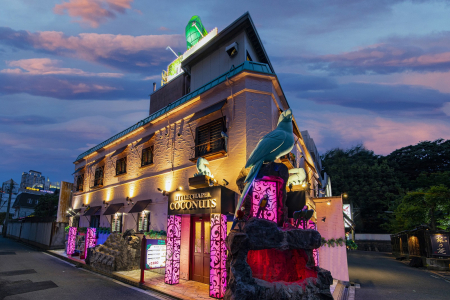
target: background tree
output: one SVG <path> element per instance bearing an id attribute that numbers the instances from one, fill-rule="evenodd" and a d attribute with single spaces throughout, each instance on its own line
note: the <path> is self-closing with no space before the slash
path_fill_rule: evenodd
<path id="1" fill-rule="evenodd" d="M 349 203 L 353 203 L 354 211 L 359 210 L 355 218 L 356 228 L 356 232 L 374 233 L 379 232 L 386 232 L 387 228 L 380 226 L 389 222 L 389 215 L 385 212 L 392 210 L 397 206 L 398 198 L 402 193 L 402 190 L 394 170 L 379 156 L 375 155 L 373 151 L 365 149 L 361 144 L 347 150 L 338 149 L 334 149 L 327 152 L 322 156 L 323 165 L 323 170 L 329 174 L 331 178 L 334 195 L 339 195 L 346 192 L 349 196 L 344 200 Z"/>
<path id="2" fill-rule="evenodd" d="M 47 194 L 40 196 L 38 203 L 35 208 L 34 216 L 37 217 L 52 217 L 56 216 L 58 207 L 59 196 L 60 195 L 56 193 L 54 194 Z"/>

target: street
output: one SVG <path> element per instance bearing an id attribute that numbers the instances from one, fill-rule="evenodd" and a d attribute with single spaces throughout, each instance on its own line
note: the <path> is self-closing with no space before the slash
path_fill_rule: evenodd
<path id="1" fill-rule="evenodd" d="M 20 299 L 31 299 L 36 300 L 41 299 L 50 300 L 71 299 L 75 300 L 84 299 L 144 299 L 148 300 L 165 299 L 171 299 L 165 296 L 156 295 L 152 292 L 143 290 L 117 282 L 106 277 L 92 273 L 83 269 L 77 268 L 66 262 L 58 259 L 44 252 L 39 251 L 7 238 L 0 237 L 0 300 L 5 299 L 9 300 Z"/>
<path id="2" fill-rule="evenodd" d="M 417 269 L 413 268 L 393 259 L 393 257 L 386 253 L 356 251 L 352 251 L 348 253 L 349 274 L 351 282 L 359 283 L 362 287 L 356 290 L 356 299 L 366 300 L 379 299 L 387 300 L 390 299 L 403 300 L 401 299 L 416 300 L 431 299 L 435 300 L 442 299 L 450 299 L 450 282 L 440 278 L 424 270 Z"/>

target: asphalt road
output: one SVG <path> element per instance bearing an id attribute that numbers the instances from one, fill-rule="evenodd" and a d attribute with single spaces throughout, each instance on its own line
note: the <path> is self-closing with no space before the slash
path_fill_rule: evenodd
<path id="1" fill-rule="evenodd" d="M 50 300 L 55 300 L 106 299 L 117 299 L 150 300 L 171 299 L 164 296 L 159 296 L 149 291 L 145 291 L 138 288 L 123 284 L 109 278 L 75 267 L 69 263 L 58 259 L 50 255 L 9 239 L 0 236 L 0 300 L 19 300 L 30 299 L 37 300 L 41 299 Z"/>
<path id="2" fill-rule="evenodd" d="M 385 253 L 358 251 L 352 251 L 348 253 L 349 273 L 350 281 L 361 284 L 361 288 L 356 290 L 356 299 L 359 300 L 387 300 L 391 299 L 400 300 L 423 300 L 427 299 L 440 300 L 438 299 L 446 300 L 450 299 L 450 282 L 440 278 L 424 270 L 416 269 L 408 266 L 396 260 L 391 256 Z"/>

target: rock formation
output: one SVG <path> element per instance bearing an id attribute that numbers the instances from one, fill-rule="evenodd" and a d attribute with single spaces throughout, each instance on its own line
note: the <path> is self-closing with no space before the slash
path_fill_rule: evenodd
<path id="1" fill-rule="evenodd" d="M 128 231 L 122 236 L 121 234 L 115 233 L 110 234 L 104 244 L 96 246 L 93 251 L 89 256 L 89 261 L 91 266 L 100 270 L 108 272 L 116 271 L 133 270 L 139 268 L 140 258 L 141 241 L 135 234 L 134 230 L 130 232 Z"/>

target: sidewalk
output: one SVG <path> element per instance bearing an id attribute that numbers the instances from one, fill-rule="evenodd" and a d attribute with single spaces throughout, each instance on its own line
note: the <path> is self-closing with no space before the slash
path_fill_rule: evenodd
<path id="1" fill-rule="evenodd" d="M 180 283 L 175 285 L 169 285 L 164 283 L 164 275 L 149 271 L 144 271 L 144 279 L 145 283 L 142 285 L 139 284 L 140 276 L 140 270 L 126 271 L 118 271 L 110 273 L 106 273 L 92 268 L 88 265 L 85 264 L 84 260 L 81 260 L 75 257 L 68 257 L 64 250 L 47 250 L 48 253 L 84 268 L 90 270 L 134 286 L 135 286 L 145 289 L 156 291 L 176 299 L 197 300 L 212 300 L 209 296 L 209 285 L 197 282 L 180 279 Z"/>

